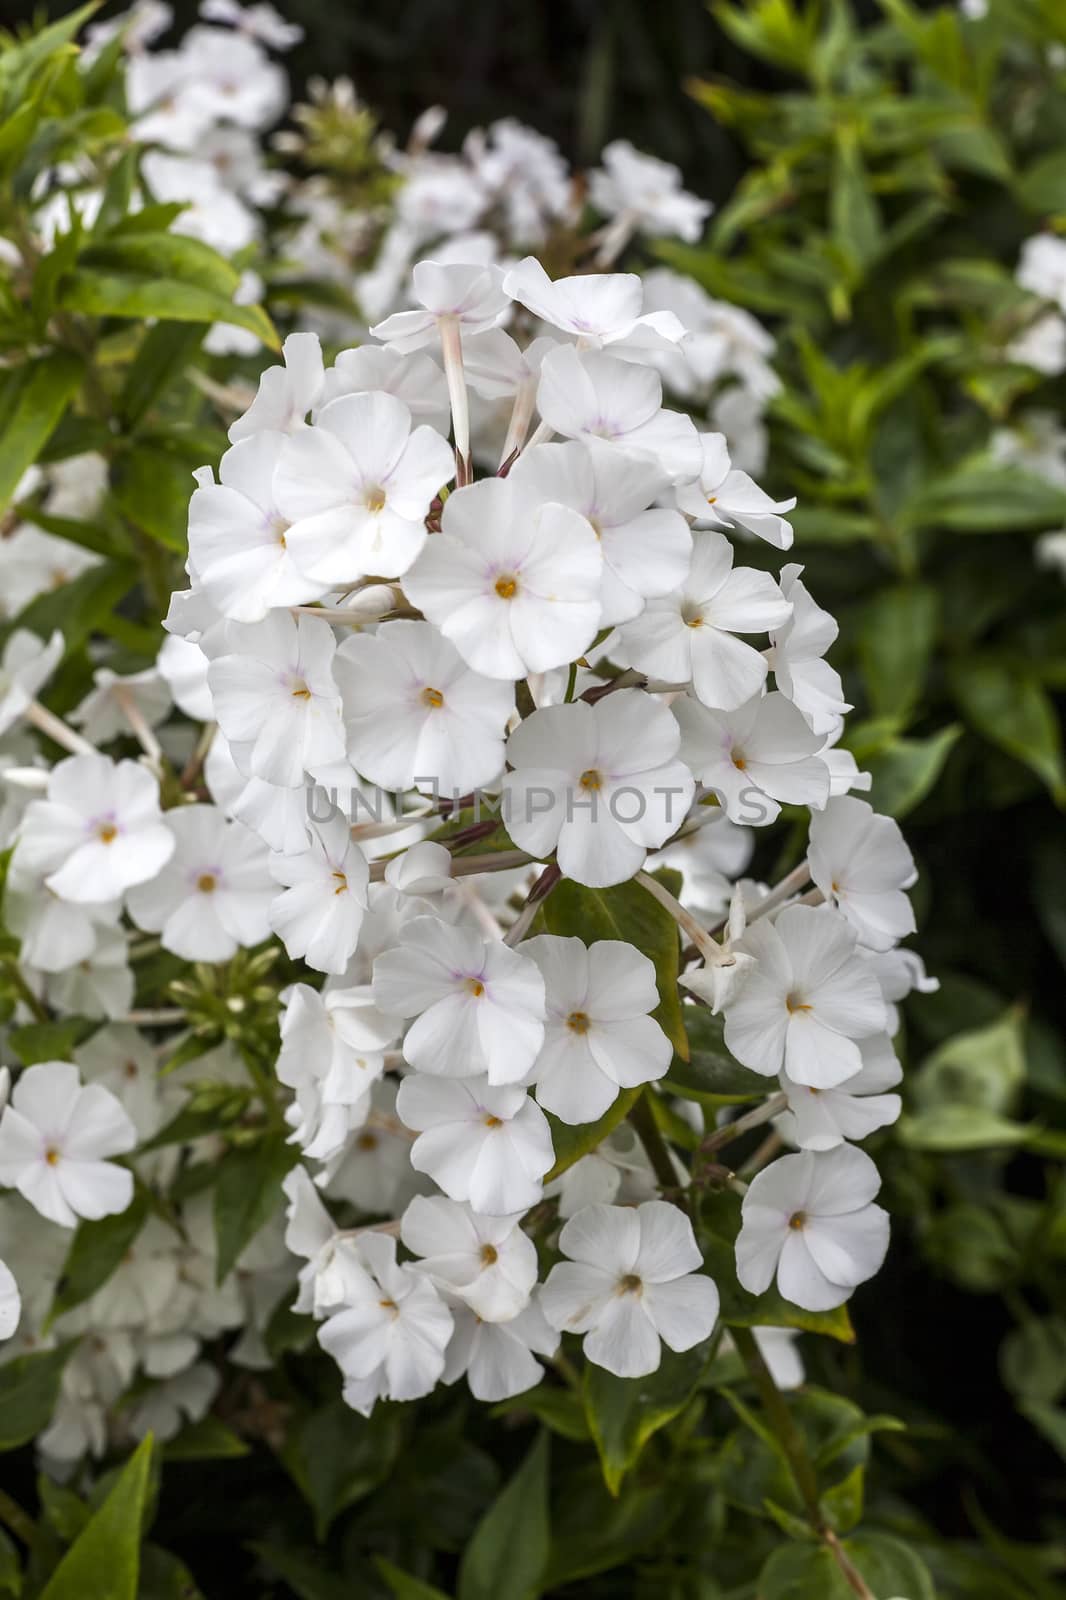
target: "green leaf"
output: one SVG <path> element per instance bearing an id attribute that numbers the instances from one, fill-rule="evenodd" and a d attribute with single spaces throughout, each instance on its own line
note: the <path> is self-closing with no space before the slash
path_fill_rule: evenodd
<path id="1" fill-rule="evenodd" d="M 141 1528 L 148 1488 L 153 1442 L 148 1435 L 128 1461 L 99 1509 L 63 1558 L 42 1592 L 41 1600 L 111 1600 L 137 1600 L 139 1583 Z"/>
<path id="2" fill-rule="evenodd" d="M 864 1463 L 858 1463 L 842 1481 L 824 1492 L 820 1498 L 820 1505 L 829 1523 L 839 1533 L 847 1533 L 859 1523 L 863 1515 L 865 1475 L 866 1469 Z"/>
<path id="3" fill-rule="evenodd" d="M 912 811 L 933 789 L 952 749 L 963 732 L 960 724 L 950 724 L 929 737 L 920 739 L 898 738 L 862 763 L 872 778 L 871 800 L 877 810 L 898 819 Z"/>
<path id="4" fill-rule="evenodd" d="M 395 1408 L 377 1408 L 369 1420 L 356 1413 L 338 1397 L 315 1411 L 288 1432 L 280 1458 L 311 1509 L 318 1541 L 324 1541 L 334 1520 L 343 1510 L 368 1495 L 388 1478 L 393 1469 L 400 1447 L 400 1422 Z"/>
<path id="5" fill-rule="evenodd" d="M 23 1577 L 17 1549 L 9 1535 L 0 1529 L 0 1592 L 16 1596 L 22 1592 Z"/>
<path id="6" fill-rule="evenodd" d="M 1017 183 L 1017 192 L 1022 204 L 1035 213 L 1046 215 L 1066 211 L 1066 153 L 1059 148 L 1039 158 L 1020 174 Z"/>
<path id="7" fill-rule="evenodd" d="M 1038 1430 L 1057 1452 L 1062 1459 L 1066 1462 L 1066 1410 L 1038 1401 L 1026 1400 L 1019 1403 L 1019 1410 Z"/>
<path id="8" fill-rule="evenodd" d="M 584 1394 L 587 1421 L 598 1450 L 607 1488 L 617 1497 L 626 1472 L 630 1470 L 653 1434 L 676 1418 L 690 1401 L 706 1363 L 706 1346 L 678 1354 L 664 1348 L 658 1371 L 637 1380 L 622 1379 L 591 1363 L 585 1367 Z"/>
<path id="9" fill-rule="evenodd" d="M 267 314 L 261 306 L 240 305 L 209 289 L 161 276 L 138 276 L 131 273 L 102 272 L 80 266 L 60 281 L 57 292 L 57 304 L 63 309 L 91 316 L 142 320 L 156 318 L 173 321 L 212 324 L 219 322 L 231 323 L 250 330 L 270 349 L 280 349 L 280 341 Z"/>
<path id="10" fill-rule="evenodd" d="M 13 1029 L 8 1036 L 8 1042 L 24 1067 L 48 1061 L 69 1061 L 73 1059 L 73 1050 L 97 1025 L 84 1018 L 76 1017 L 57 1021 L 25 1024 Z"/>
<path id="11" fill-rule="evenodd" d="M 544 1181 L 549 1183 L 598 1147 L 609 1134 L 621 1124 L 644 1091 L 642 1086 L 621 1091 L 607 1111 L 596 1122 L 574 1125 L 564 1123 L 551 1113 L 546 1113 L 551 1132 L 555 1161 Z"/>
<path id="12" fill-rule="evenodd" d="M 690 1046 L 690 1058 L 687 1062 L 675 1055 L 662 1087 L 684 1098 L 694 1100 L 714 1109 L 726 1105 L 764 1099 L 768 1091 L 768 1079 L 736 1063 L 724 1045 L 724 1019 L 711 1013 L 706 1007 L 685 1006 L 684 1013 Z"/>
<path id="13" fill-rule="evenodd" d="M 443 1591 L 404 1572 L 382 1556 L 374 1556 L 374 1563 L 379 1573 L 386 1583 L 395 1600 L 450 1600 Z"/>
<path id="14" fill-rule="evenodd" d="M 161 321 L 147 330 L 128 373 L 118 403 L 119 416 L 128 427 L 135 426 L 198 350 L 203 336 L 201 326 L 186 323 Z"/>
<path id="15" fill-rule="evenodd" d="M 250 1547 L 267 1566 L 279 1575 L 298 1600 L 356 1600 L 351 1579 L 336 1575 L 316 1552 L 306 1552 L 286 1546 L 254 1542 Z"/>
<path id="16" fill-rule="evenodd" d="M 758 1583 L 759 1600 L 854 1600 L 855 1592 L 830 1548 L 796 1544 L 783 1546 L 773 1553 L 760 1572 Z M 937 1600 L 931 1577 L 919 1556 L 898 1539 L 882 1533 L 864 1533 L 843 1541 L 842 1549 L 848 1561 L 857 1569 L 872 1594 L 882 1600 Z"/>
<path id="17" fill-rule="evenodd" d="M 249 1455 L 250 1447 L 245 1441 L 217 1418 L 210 1414 L 188 1425 L 164 1446 L 163 1461 L 229 1460 Z"/>
<path id="18" fill-rule="evenodd" d="M 669 912 L 635 880 L 605 889 L 591 889 L 564 878 L 544 902 L 541 912 L 544 930 L 554 935 L 581 937 L 587 945 L 600 940 L 620 940 L 633 945 L 654 963 L 661 1004 L 652 1013 L 680 1054 L 687 1055 L 688 1049 L 677 984 L 679 953 L 678 927 Z M 656 874 L 675 896 L 682 880 L 677 872 L 665 871 Z"/>
<path id="19" fill-rule="evenodd" d="M 107 1281 L 120 1264 L 144 1225 L 149 1209 L 148 1191 L 139 1186 L 128 1208 L 122 1213 L 79 1224 L 64 1264 L 51 1314 L 53 1319 L 69 1311 L 89 1298 Z"/>
<path id="20" fill-rule="evenodd" d="M 458 1600 L 532 1600 L 544 1592 L 543 1581 L 550 1550 L 548 1491 L 549 1434 L 541 1432 L 520 1468 L 498 1496 L 478 1524 L 459 1566 Z"/>
<path id="21" fill-rule="evenodd" d="M 50 1423 L 57 1402 L 62 1371 L 78 1343 L 75 1339 L 51 1350 L 19 1357 L 0 1366 L 0 1451 L 12 1450 L 30 1441 Z"/>
<path id="22" fill-rule="evenodd" d="M 572 1389 L 541 1384 L 495 1405 L 491 1413 L 494 1417 L 507 1415 L 532 1416 L 541 1422 L 554 1433 L 578 1443 L 589 1443 L 592 1437 L 584 1406 Z"/>
<path id="23" fill-rule="evenodd" d="M 63 633 L 68 654 L 80 647 L 111 613 L 137 582 L 138 570 L 134 563 L 126 561 L 104 561 L 82 573 L 71 582 L 39 596 L 29 604 L 15 621 L 17 626 L 28 628 L 42 637 L 48 637 L 56 627 Z"/>
<path id="24" fill-rule="evenodd" d="M 171 1553 L 151 1543 L 142 1546 L 140 1577 L 137 1600 L 207 1600 L 183 1562 Z"/>
<path id="25" fill-rule="evenodd" d="M 999 1113 L 1010 1111 L 1025 1079 L 1024 1012 L 1014 1006 L 989 1025 L 957 1034 L 938 1047 L 911 1078 L 910 1085 L 912 1103 L 919 1109 L 924 1110 L 946 1106 L 963 1106 Z"/>
<path id="26" fill-rule="evenodd" d="M 1062 735 L 1054 704 L 1046 690 L 1034 679 L 989 659 L 977 657 L 957 662 L 951 673 L 952 688 L 959 706 L 976 731 L 1034 772 L 1057 798 L 1066 792 L 1066 770 L 1063 759 Z"/>
<path id="27" fill-rule="evenodd" d="M 940 1105 L 916 1115 L 903 1117 L 897 1127 L 897 1136 L 902 1144 L 911 1149 L 950 1152 L 1007 1147 L 1025 1144 L 1030 1134 L 1027 1128 L 1002 1116 L 979 1107 L 960 1105 Z"/>
<path id="28" fill-rule="evenodd" d="M 1041 1318 L 1033 1318 L 1008 1334 L 1000 1349 L 999 1364 L 1004 1383 L 1010 1391 L 1024 1400 L 1053 1405 L 1066 1390 L 1066 1318 L 1052 1315 Z"/>
<path id="29" fill-rule="evenodd" d="M 0 512 L 4 512 L 26 469 L 36 461 L 82 381 L 84 370 L 81 360 L 68 352 L 58 351 L 29 363 L 20 374 L 15 400 L 0 431 Z"/>
<path id="30" fill-rule="evenodd" d="M 996 533 L 1053 529 L 1066 523 L 1066 489 L 1020 467 L 979 460 L 965 464 L 925 486 L 905 510 L 906 522 L 915 527 L 938 527 L 961 533 Z"/>
<path id="31" fill-rule="evenodd" d="M 254 1144 L 228 1151 L 221 1162 L 214 1194 L 214 1220 L 217 1245 L 217 1282 L 222 1283 L 256 1234 L 278 1210 L 281 1181 L 297 1162 L 299 1151 L 287 1141 L 283 1132 L 266 1135 Z"/>
<path id="32" fill-rule="evenodd" d="M 851 282 L 859 282 L 880 252 L 883 235 L 880 211 L 872 192 L 854 130 L 844 126 L 836 137 L 829 202 L 831 231 L 852 269 Z"/>
<path id="33" fill-rule="evenodd" d="M 925 583 L 882 588 L 865 608 L 859 634 L 858 646 L 872 711 L 875 716 L 907 716 L 920 696 L 936 637 L 939 617 L 939 600 L 935 589 Z"/>

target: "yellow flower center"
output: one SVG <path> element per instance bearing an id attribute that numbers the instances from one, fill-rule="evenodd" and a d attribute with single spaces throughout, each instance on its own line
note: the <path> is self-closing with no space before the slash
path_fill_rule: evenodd
<path id="1" fill-rule="evenodd" d="M 602 785 L 602 777 L 599 771 L 595 769 L 588 769 L 580 775 L 579 782 L 580 788 L 586 791 L 599 791 Z"/>
<path id="2" fill-rule="evenodd" d="M 60 1157 L 60 1152 L 54 1147 L 48 1147 L 45 1153 L 45 1159 L 47 1164 L 54 1167 L 58 1164 Z"/>
<path id="3" fill-rule="evenodd" d="M 387 498 L 384 489 L 375 485 L 367 491 L 365 504 L 367 510 L 373 513 L 379 512 L 385 508 Z"/>
<path id="4" fill-rule="evenodd" d="M 217 885 L 217 880 L 214 874 L 210 873 L 202 873 L 197 880 L 197 889 L 203 893 L 210 893 L 214 891 Z"/>
<path id="5" fill-rule="evenodd" d="M 637 1274 L 629 1273 L 619 1279 L 616 1290 L 619 1295 L 632 1294 L 640 1294 L 643 1287 L 642 1280 Z"/>
<path id="6" fill-rule="evenodd" d="M 444 704 L 444 696 L 438 689 L 431 687 L 427 687 L 422 690 L 421 697 L 422 703 L 428 707 L 434 709 L 440 709 Z"/>
<path id="7" fill-rule="evenodd" d="M 483 1266 L 488 1267 L 494 1265 L 498 1259 L 498 1253 L 495 1247 L 489 1243 L 482 1246 L 480 1253 L 480 1259 Z"/>
<path id="8" fill-rule="evenodd" d="M 100 825 L 97 831 L 100 842 L 107 845 L 111 844 L 118 836 L 118 828 L 112 823 L 108 822 Z"/>
<path id="9" fill-rule="evenodd" d="M 476 998 L 480 998 L 485 992 L 483 983 L 479 980 L 475 978 L 469 978 L 465 980 L 465 987 L 468 992 Z"/>
<path id="10" fill-rule="evenodd" d="M 568 1016 L 566 1026 L 576 1034 L 583 1035 L 588 1032 L 590 1025 L 590 1019 L 586 1013 L 579 1011 L 575 1011 Z"/>
<path id="11" fill-rule="evenodd" d="M 495 592 L 502 599 L 508 601 L 514 598 L 518 587 L 517 580 L 512 576 L 502 576 L 495 582 Z"/>
<path id="12" fill-rule="evenodd" d="M 789 1218 L 788 1227 L 794 1231 L 801 1231 L 804 1227 L 807 1219 L 804 1211 L 798 1211 Z"/>
<path id="13" fill-rule="evenodd" d="M 483 1123 L 487 1128 L 494 1129 L 503 1125 L 502 1119 L 490 1114 L 486 1114 L 483 1119 Z"/>
<path id="14" fill-rule="evenodd" d="M 337 885 L 333 892 L 335 896 L 339 896 L 347 891 L 348 885 L 346 876 L 343 872 L 334 870 L 331 876 Z"/>

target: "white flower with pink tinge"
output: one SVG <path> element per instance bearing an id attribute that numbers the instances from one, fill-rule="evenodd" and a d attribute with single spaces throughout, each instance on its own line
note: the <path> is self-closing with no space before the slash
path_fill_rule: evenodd
<path id="1" fill-rule="evenodd" d="M 526 1210 L 542 1197 L 542 1179 L 555 1161 L 549 1126 L 544 1114 L 519 1084 L 490 1085 L 486 1078 L 443 1078 L 415 1072 L 402 1080 L 397 1097 L 396 1112 L 407 1127 L 418 1133 L 411 1150 L 411 1163 L 416 1171 L 427 1173 L 452 1200 L 468 1201 L 476 1213 L 498 1216 Z"/>
<path id="2" fill-rule="evenodd" d="M 54 1061 L 38 1063 L 21 1073 L 0 1121 L 0 1183 L 16 1188 L 42 1216 L 65 1227 L 74 1228 L 79 1218 L 94 1220 L 125 1211 L 133 1196 L 133 1173 L 108 1159 L 132 1150 L 138 1141 L 135 1126 L 115 1096 L 97 1083 L 83 1086 L 76 1065 Z"/>
<path id="3" fill-rule="evenodd" d="M 117 899 L 127 890 L 154 877 L 174 853 L 175 837 L 162 820 L 157 779 L 131 759 L 115 762 L 102 754 L 75 755 L 57 764 L 50 775 L 46 799 L 32 801 L 23 814 L 14 858 L 21 872 L 43 876 L 45 884 L 58 898 L 81 904 L 99 904 Z"/>
<path id="4" fill-rule="evenodd" d="M 493 1085 L 514 1083 L 526 1077 L 544 1041 L 545 983 L 535 963 L 498 941 L 487 941 L 470 929 L 455 927 L 429 915 L 408 922 L 400 945 L 379 955 L 374 965 L 372 990 L 375 1003 L 385 1013 L 415 1018 L 403 1041 L 404 1060 L 423 1073 L 468 1079 L 484 1073 Z"/>

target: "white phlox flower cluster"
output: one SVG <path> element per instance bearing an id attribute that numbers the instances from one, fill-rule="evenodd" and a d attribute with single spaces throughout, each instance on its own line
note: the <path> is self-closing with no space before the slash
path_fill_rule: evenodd
<path id="1" fill-rule="evenodd" d="M 762 489 L 774 341 L 755 320 L 668 271 L 602 272 L 639 235 L 698 238 L 710 206 L 683 191 L 677 170 L 616 142 L 591 177 L 591 269 L 552 279 L 531 250 L 580 220 L 570 173 L 551 142 L 509 120 L 471 136 L 456 157 L 433 151 L 431 118 L 389 162 L 398 184 L 374 262 L 360 274 L 345 347 L 296 330 L 228 430 L 228 449 L 189 486 L 187 586 L 172 597 L 156 666 L 124 675 L 98 657 L 91 689 L 65 722 L 39 704 L 63 645 L 16 629 L 0 658 L 0 848 L 11 849 L 2 901 L 23 1024 L 70 1024 L 69 1049 L 3 1076 L 0 1097 L 0 1360 L 81 1336 L 40 1454 L 61 1475 L 120 1435 L 171 1437 L 210 1408 L 221 1380 L 206 1347 L 224 1336 L 238 1365 L 269 1367 L 271 1320 L 279 1307 L 310 1318 L 358 1412 L 464 1380 L 477 1400 L 499 1402 L 540 1383 L 567 1338 L 620 1379 L 650 1375 L 670 1353 L 710 1347 L 721 1307 L 701 1249 L 701 1195 L 712 1182 L 742 1197 L 734 1263 L 741 1287 L 817 1313 L 837 1308 L 880 1267 L 889 1239 L 876 1165 L 857 1144 L 899 1116 L 896 1004 L 933 981 L 900 942 L 913 932 L 914 863 L 897 825 L 857 795 L 871 785 L 840 740 L 849 704 L 828 655 L 838 632 L 788 553 L 794 500 Z M 285 108 L 285 76 L 269 56 L 299 35 L 268 6 L 204 0 L 203 21 L 175 49 L 149 49 L 171 20 L 160 0 L 143 0 L 124 20 L 131 108 L 154 198 L 192 200 L 177 225 L 230 252 L 254 242 L 281 191 L 258 140 Z M 770 1122 L 788 1152 L 739 1176 L 706 1159 L 735 1137 L 670 1088 L 686 1026 L 715 1027 L 752 1088 L 735 1135 Z M 278 1156 L 274 1212 L 238 1253 L 225 1258 L 211 1212 L 210 1168 L 261 1137 Z M 90 456 L 63 482 L 55 467 L 21 486 L 0 566 L 30 599 L 47 586 L 55 552 L 31 521 L 102 482 Z M 68 1306 L 61 1285 L 72 1229 L 126 1216 L 135 1222 L 121 1265 L 101 1289 Z M 784 811 L 808 841 L 779 885 L 745 877 L 758 837 Z M 622 937 L 621 903 L 667 919 L 669 952 Z M 139 980 L 147 960 L 176 973 L 173 1008 L 145 1010 Z M 759 1330 L 765 1357 L 793 1384 L 803 1375 L 790 1332 Z M 229 1044 L 241 1017 L 272 1005 L 264 1059 Z M 304 208 L 309 259 L 341 235 Z M 214 354 L 244 352 L 239 330 L 214 329 Z M 694 1137 L 668 1147 L 660 1131 L 679 1121 Z M 49 766 L 33 734 L 63 748 Z"/>

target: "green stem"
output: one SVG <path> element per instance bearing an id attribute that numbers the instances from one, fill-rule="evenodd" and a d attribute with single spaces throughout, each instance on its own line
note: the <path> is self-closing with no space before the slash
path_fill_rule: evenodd
<path id="1" fill-rule="evenodd" d="M 680 1181 L 668 1149 L 657 1124 L 645 1090 L 628 1113 L 628 1119 L 633 1126 L 648 1157 L 661 1188 L 676 1189 Z"/>
<path id="2" fill-rule="evenodd" d="M 731 1333 L 735 1347 L 756 1387 L 768 1422 L 780 1445 L 788 1463 L 811 1525 L 821 1537 L 825 1531 L 825 1524 L 820 1510 L 815 1472 L 803 1440 L 757 1344 L 753 1333 L 749 1328 L 733 1327 Z"/>
<path id="3" fill-rule="evenodd" d="M 4 958 L 4 967 L 18 996 L 31 1012 L 38 1023 L 46 1023 L 50 1020 L 48 1011 L 31 989 L 16 962 L 10 958 Z"/>
<path id="4" fill-rule="evenodd" d="M 36 1527 L 31 1517 L 7 1492 L 0 1489 L 0 1519 L 26 1546 L 32 1546 L 36 1536 Z"/>

